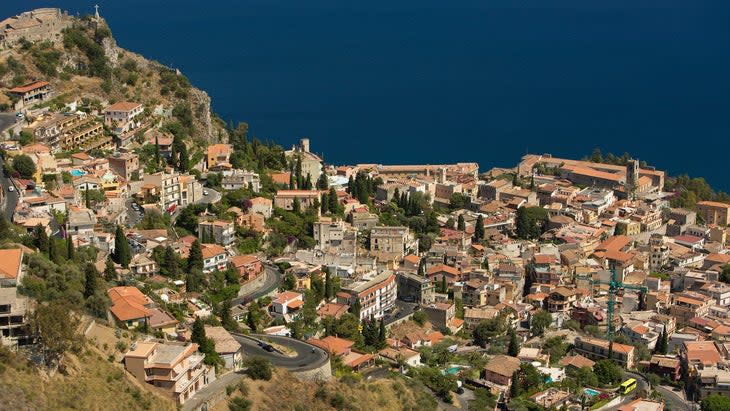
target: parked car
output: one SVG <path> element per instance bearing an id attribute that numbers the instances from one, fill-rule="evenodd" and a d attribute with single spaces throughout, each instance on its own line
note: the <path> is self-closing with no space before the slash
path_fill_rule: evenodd
<path id="1" fill-rule="evenodd" d="M 13 192 L 14 191 L 14 187 L 13 186 L 9 186 L 8 189 L 9 192 Z"/>

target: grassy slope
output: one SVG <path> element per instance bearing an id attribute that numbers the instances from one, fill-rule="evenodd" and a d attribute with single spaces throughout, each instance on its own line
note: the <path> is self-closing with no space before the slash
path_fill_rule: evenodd
<path id="1" fill-rule="evenodd" d="M 172 401 L 164 399 L 140 388 L 136 381 L 131 380 L 119 365 L 112 364 L 95 351 L 89 349 L 78 357 L 69 355 L 65 360 L 67 367 L 66 376 L 60 373 L 50 376 L 29 364 L 18 356 L 4 350 L 0 360 L 0 408 L 18 410 L 175 410 Z"/>
<path id="2" fill-rule="evenodd" d="M 290 410 L 327 411 L 338 409 L 372 411 L 393 411 L 410 410 L 427 411 L 436 409 L 436 402 L 421 386 L 408 387 L 409 381 L 404 379 L 381 379 L 373 381 L 346 382 L 334 381 L 324 384 L 311 382 L 307 383 L 301 382 L 285 371 L 277 371 L 273 379 L 267 382 L 246 380 L 248 394 L 244 396 L 254 402 L 251 410 L 258 411 Z M 344 397 L 346 406 L 342 408 L 336 408 L 332 406 L 332 399 L 335 393 L 339 393 Z M 220 402 L 213 411 L 227 411 L 228 407 L 226 402 Z M 325 389 L 326 395 L 317 395 L 317 390 L 322 385 Z M 240 396 L 237 391 L 233 396 Z"/>

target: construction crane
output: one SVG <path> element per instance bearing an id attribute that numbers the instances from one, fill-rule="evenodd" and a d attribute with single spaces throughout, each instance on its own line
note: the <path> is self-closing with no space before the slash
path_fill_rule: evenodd
<path id="1" fill-rule="evenodd" d="M 607 330 L 607 339 L 612 346 L 615 332 L 614 327 L 614 317 L 616 301 L 616 295 L 622 290 L 637 290 L 640 294 L 640 299 L 645 295 L 648 290 L 648 287 L 628 284 L 624 284 L 618 277 L 615 264 L 611 264 L 610 269 L 611 276 L 609 281 L 605 282 L 598 280 L 591 280 L 591 285 L 608 285 L 609 289 L 608 291 L 607 316 L 608 325 Z"/>

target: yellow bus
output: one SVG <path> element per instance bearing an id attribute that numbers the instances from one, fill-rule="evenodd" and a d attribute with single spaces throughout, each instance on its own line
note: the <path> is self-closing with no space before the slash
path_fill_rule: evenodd
<path id="1" fill-rule="evenodd" d="M 633 378 L 631 378 L 620 384 L 619 391 L 621 395 L 625 395 L 634 390 L 637 386 L 637 380 Z"/>

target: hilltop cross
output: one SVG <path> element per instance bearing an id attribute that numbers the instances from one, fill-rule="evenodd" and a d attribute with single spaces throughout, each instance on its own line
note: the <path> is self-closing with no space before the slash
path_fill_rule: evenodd
<path id="1" fill-rule="evenodd" d="M 99 5 L 97 4 L 98 5 L 94 5 L 95 11 L 95 16 L 96 20 L 98 20 L 100 19 L 99 10 Z"/>

